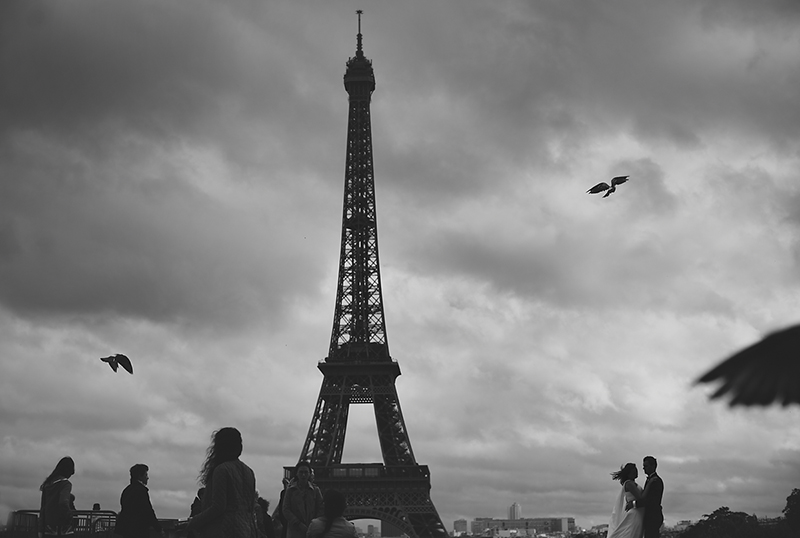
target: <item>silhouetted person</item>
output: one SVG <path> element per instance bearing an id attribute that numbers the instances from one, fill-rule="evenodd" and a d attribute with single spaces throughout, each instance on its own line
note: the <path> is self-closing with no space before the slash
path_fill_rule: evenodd
<path id="1" fill-rule="evenodd" d="M 261 536 L 268 538 L 275 538 L 275 531 L 273 522 L 269 512 L 269 501 L 262 497 L 258 496 L 256 501 L 256 505 L 255 509 L 258 528 Z"/>
<path id="2" fill-rule="evenodd" d="M 151 503 L 147 486 L 149 479 L 149 467 L 144 464 L 136 464 L 130 468 L 130 484 L 123 490 L 120 500 L 121 509 L 117 517 L 115 532 L 125 538 L 149 538 L 149 532 L 151 528 L 161 534 L 161 527 Z"/>
<path id="3" fill-rule="evenodd" d="M 272 515 L 273 525 L 275 526 L 276 534 L 276 538 L 286 538 L 287 526 L 286 518 L 283 513 L 283 505 L 286 491 L 290 483 L 290 482 L 287 478 L 283 478 L 282 481 L 283 488 L 280 494 L 279 501 Z"/>
<path id="4" fill-rule="evenodd" d="M 104 520 L 102 516 L 93 514 L 90 519 L 90 532 L 94 533 L 102 531 L 104 528 Z M 92 509 L 93 512 L 98 512 L 102 509 L 99 503 L 94 503 Z"/>
<path id="5" fill-rule="evenodd" d="M 202 501 L 205 491 L 206 487 L 199 488 L 193 501 L 190 508 L 190 517 L 197 515 L 202 509 Z"/>
<path id="6" fill-rule="evenodd" d="M 286 519 L 286 538 L 306 538 L 307 529 L 312 520 L 323 515 L 323 500 L 319 488 L 310 481 L 312 474 L 312 468 L 308 461 L 303 460 L 296 465 L 294 478 L 290 483 L 284 497 L 282 511 Z"/>
<path id="7" fill-rule="evenodd" d="M 190 518 L 195 516 L 202 511 L 202 499 L 204 495 L 205 491 L 205 487 L 199 488 L 193 501 L 190 508 Z M 194 538 L 198 535 L 192 530 L 187 531 L 187 538 Z"/>
<path id="8" fill-rule="evenodd" d="M 336 489 L 327 489 L 323 497 L 324 503 L 324 516 L 313 519 L 308 528 L 307 534 L 307 538 L 356 538 L 357 534 L 354 524 L 345 519 L 343 515 L 347 507 L 345 495 Z"/>
<path id="9" fill-rule="evenodd" d="M 74 497 L 71 492 L 72 485 L 69 479 L 75 472 L 75 467 L 73 459 L 67 456 L 62 458 L 51 473 L 43 482 L 40 487 L 41 494 L 40 513 L 38 520 L 38 530 L 39 536 L 61 536 L 73 534 Z"/>
<path id="10" fill-rule="evenodd" d="M 236 428 L 226 427 L 215 432 L 199 477 L 200 482 L 206 489 L 202 501 L 202 511 L 188 521 L 188 529 L 210 538 L 249 538 L 257 536 L 257 529 L 254 517 L 256 494 L 256 482 L 255 475 L 251 468 L 239 460 L 243 447 L 241 434 Z"/>
<path id="11" fill-rule="evenodd" d="M 662 479 L 656 474 L 657 462 L 656 457 L 650 456 L 646 456 L 643 460 L 643 470 L 647 476 L 641 499 L 626 503 L 626 510 L 630 508 L 639 508 L 643 506 L 645 510 L 644 519 L 644 538 L 659 538 L 660 534 L 660 529 L 664 520 L 662 508 L 661 504 L 663 495 L 664 487 Z"/>
<path id="12" fill-rule="evenodd" d="M 621 487 L 618 491 L 610 519 L 606 538 L 643 538 L 644 508 L 625 510 L 626 502 L 641 498 L 642 490 L 634 481 L 638 476 L 638 471 L 635 463 L 627 463 L 611 474 L 612 479 L 620 482 Z"/>

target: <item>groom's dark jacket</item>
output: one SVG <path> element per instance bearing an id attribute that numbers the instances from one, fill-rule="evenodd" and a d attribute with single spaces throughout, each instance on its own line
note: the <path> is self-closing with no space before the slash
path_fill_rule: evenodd
<path id="1" fill-rule="evenodd" d="M 644 522 L 644 527 L 655 526 L 660 527 L 663 522 L 663 515 L 661 503 L 662 501 L 664 486 L 662 479 L 655 472 L 647 478 L 643 492 L 644 498 L 643 506 L 645 507 Z"/>

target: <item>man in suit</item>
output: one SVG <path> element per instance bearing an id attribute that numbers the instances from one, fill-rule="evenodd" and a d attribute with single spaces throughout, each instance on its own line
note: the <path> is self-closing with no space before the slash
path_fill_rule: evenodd
<path id="1" fill-rule="evenodd" d="M 149 530 L 153 527 L 161 536 L 161 528 L 151 503 L 147 486 L 149 479 L 148 466 L 143 464 L 137 464 L 130 468 L 130 484 L 123 490 L 120 500 L 121 509 L 117 517 L 115 532 L 125 538 L 149 538 Z"/>
<path id="2" fill-rule="evenodd" d="M 660 529 L 664 520 L 662 508 L 661 504 L 663 495 L 664 487 L 663 481 L 660 476 L 656 473 L 657 461 L 655 457 L 651 456 L 646 456 L 643 460 L 643 470 L 647 477 L 642 495 L 644 497 L 639 501 L 629 501 L 626 505 L 626 510 L 638 507 L 645 507 L 644 520 L 644 538 L 660 538 Z"/>

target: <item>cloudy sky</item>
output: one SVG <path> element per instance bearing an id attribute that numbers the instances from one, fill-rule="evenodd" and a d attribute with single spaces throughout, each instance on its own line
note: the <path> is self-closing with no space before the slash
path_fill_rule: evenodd
<path id="1" fill-rule="evenodd" d="M 505 517 L 508 505 L 519 501 L 524 517 L 571 516 L 584 527 L 607 522 L 617 489 L 608 473 L 649 453 L 659 457 L 667 524 L 701 517 L 721 506 L 762 516 L 779 516 L 793 487 L 800 487 L 800 408 L 731 409 L 691 382 L 730 353 L 800 318 L 800 3 L 787 0 L 608 1 L 518 0 L 306 0 L 134 0 L 2 0 L 0 12 L 0 521 L 9 510 L 37 507 L 39 484 L 64 454 L 77 460 L 73 483 L 79 509 L 98 503 L 115 511 L 132 463 L 149 463 L 152 500 L 160 517 L 187 517 L 210 432 L 222 426 L 239 427 L 262 495 L 276 503 L 283 467 L 298 460 L 323 378 L 315 366 L 327 353 L 335 299 L 348 108 L 342 81 L 346 60 L 355 53 L 356 9 L 363 8 L 364 54 L 373 60 L 377 82 L 372 104 L 375 171 L 385 313 L 390 351 L 402 368 L 397 387 L 416 459 L 431 468 L 432 498 L 448 530 L 457 518 Z M 344 455 L 347 463 L 381 461 L 371 407 L 354 405 Z M 584 193 L 592 185 L 623 173 L 632 179 L 608 199 Z M 118 352 L 131 356 L 136 374 L 114 373 L 98 358 Z"/>

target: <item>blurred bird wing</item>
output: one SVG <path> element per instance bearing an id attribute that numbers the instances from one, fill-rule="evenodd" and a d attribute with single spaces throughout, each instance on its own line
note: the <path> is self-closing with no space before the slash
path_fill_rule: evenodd
<path id="1" fill-rule="evenodd" d="M 588 193 L 594 194 L 602 192 L 610 188 L 608 184 L 604 182 L 601 182 L 586 191 Z"/>
<path id="2" fill-rule="evenodd" d="M 116 358 L 112 356 L 108 356 L 110 357 L 102 357 L 100 360 L 109 364 L 109 365 L 115 373 L 116 372 L 118 368 L 118 364 Z"/>
<path id="3" fill-rule="evenodd" d="M 117 362 L 127 371 L 131 374 L 133 374 L 133 368 L 130 359 L 126 356 L 122 354 L 117 354 L 116 357 Z"/>
<path id="4" fill-rule="evenodd" d="M 726 395 L 730 396 L 729 406 L 744 405 L 769 405 L 776 400 L 784 406 L 794 403 L 800 404 L 800 324 L 770 334 L 758 342 L 738 352 L 718 365 L 698 379 L 696 383 L 705 383 L 722 379 L 722 385 L 710 396 L 713 399 Z"/>
<path id="5" fill-rule="evenodd" d="M 613 186 L 619 185 L 624 183 L 628 180 L 630 176 L 617 176 L 613 178 L 612 177 L 611 184 Z"/>

